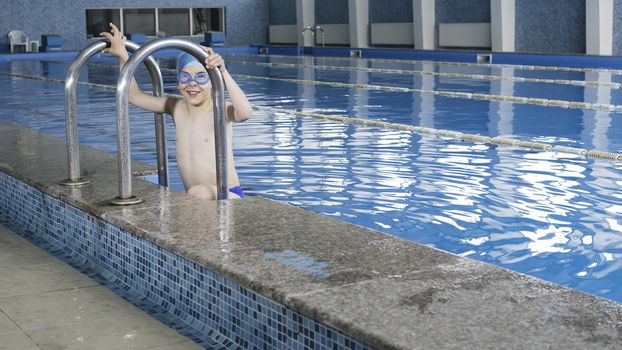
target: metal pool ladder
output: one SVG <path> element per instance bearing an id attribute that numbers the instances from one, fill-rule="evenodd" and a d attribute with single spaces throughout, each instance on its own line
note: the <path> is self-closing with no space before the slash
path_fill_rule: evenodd
<path id="1" fill-rule="evenodd" d="M 315 31 L 312 26 L 308 26 L 304 28 L 301 33 L 301 38 L 299 48 L 300 56 L 302 56 L 304 55 L 304 51 L 305 43 L 304 44 L 305 35 L 306 31 L 310 31 L 313 39 L 314 40 Z"/>
<path id="2" fill-rule="evenodd" d="M 315 36 L 317 31 L 320 31 L 322 35 L 322 45 L 324 48 L 325 44 L 325 34 L 324 29 L 317 25 L 313 26 L 308 26 L 303 29 L 301 33 L 301 38 L 299 48 L 301 57 L 302 56 L 304 55 L 304 42 L 306 31 L 310 31 L 313 39 L 313 43 L 315 46 Z"/>
<path id="3" fill-rule="evenodd" d="M 70 186 L 83 186 L 89 183 L 87 179 L 80 177 L 80 167 L 79 148 L 77 128 L 76 107 L 76 91 L 79 75 L 83 67 L 91 57 L 100 52 L 109 45 L 108 41 L 102 40 L 93 43 L 84 48 L 76 57 L 72 62 L 68 70 L 65 82 L 65 108 L 68 163 L 68 169 L 69 177 L 60 184 Z M 156 138 L 158 181 L 160 185 L 168 186 L 169 182 L 168 169 L 168 163 L 164 122 L 164 116 L 160 113 L 154 113 Z M 151 56 L 146 59 L 145 64 L 151 77 L 154 96 L 163 96 L 163 81 L 161 71 L 155 59 Z M 139 49 L 139 45 L 130 41 L 126 41 L 126 47 L 130 52 L 134 52 Z"/>
<path id="4" fill-rule="evenodd" d="M 315 28 L 315 32 L 320 31 L 322 35 L 322 45 L 324 48 L 325 44 L 325 33 L 324 31 L 320 26 L 316 25 Z"/>
<path id="5" fill-rule="evenodd" d="M 150 41 L 138 49 L 126 63 L 122 69 L 118 80 L 116 94 L 117 147 L 119 188 L 119 196 L 110 201 L 115 205 L 126 205 L 139 203 L 143 200 L 132 195 L 130 147 L 129 124 L 129 90 L 131 80 L 139 64 L 145 59 L 149 59 L 149 55 L 158 50 L 174 48 L 184 51 L 192 55 L 200 62 L 205 62 L 208 55 L 201 46 L 186 40 L 175 38 L 161 38 Z M 224 90 L 224 82 L 219 68 L 208 69 L 212 87 L 213 108 L 216 156 L 217 193 L 217 199 L 228 199 L 228 183 L 226 125 Z"/>

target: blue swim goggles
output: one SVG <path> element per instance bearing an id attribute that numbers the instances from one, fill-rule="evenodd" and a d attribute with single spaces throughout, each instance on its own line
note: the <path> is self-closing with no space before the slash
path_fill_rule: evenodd
<path id="1" fill-rule="evenodd" d="M 177 76 L 177 81 L 182 84 L 187 84 L 191 82 L 191 81 L 195 81 L 197 85 L 204 85 L 208 83 L 209 81 L 209 75 L 205 72 L 200 72 L 195 75 L 194 78 L 188 73 L 184 71 L 181 71 Z"/>

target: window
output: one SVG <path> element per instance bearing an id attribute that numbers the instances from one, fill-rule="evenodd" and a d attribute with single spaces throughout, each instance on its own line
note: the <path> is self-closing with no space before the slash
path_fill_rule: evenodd
<path id="1" fill-rule="evenodd" d="M 118 25 L 120 24 L 120 9 L 86 9 L 86 27 L 87 38 L 98 37 L 101 32 L 108 31 L 110 30 L 109 23 L 114 23 Z"/>
<path id="2" fill-rule="evenodd" d="M 141 33 L 150 36 L 155 36 L 156 32 L 156 14 L 155 9 L 123 9 L 123 21 L 124 25 L 123 32 L 126 34 L 134 34 Z"/>
<path id="3" fill-rule="evenodd" d="M 148 36 L 202 36 L 204 32 L 225 32 L 225 8 L 119 8 L 117 9 L 86 9 L 87 38 L 99 37 L 99 33 L 110 30 L 108 23 L 114 23 L 126 34 L 144 34 Z"/>
<path id="4" fill-rule="evenodd" d="M 202 35 L 203 32 L 224 32 L 224 8 L 192 8 L 193 20 L 193 26 L 192 35 Z"/>
<path id="5" fill-rule="evenodd" d="M 190 35 L 190 23 L 189 8 L 168 8 L 166 9 L 158 9 L 158 31 L 163 32 L 167 35 Z"/>

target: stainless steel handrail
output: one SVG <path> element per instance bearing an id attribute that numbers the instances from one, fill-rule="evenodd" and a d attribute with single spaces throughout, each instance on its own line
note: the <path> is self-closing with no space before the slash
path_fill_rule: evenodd
<path id="1" fill-rule="evenodd" d="M 108 41 L 102 40 L 93 43 L 84 48 L 76 57 L 72 62 L 68 70 L 65 82 L 65 108 L 68 166 L 69 177 L 60 184 L 70 186 L 83 186 L 90 182 L 86 179 L 80 177 L 80 167 L 79 148 L 77 128 L 76 107 L 76 92 L 79 74 L 83 67 L 92 56 L 100 52 L 109 45 Z M 168 186 L 169 182 L 168 167 L 168 160 L 166 146 L 166 140 L 164 122 L 164 117 L 162 113 L 154 113 L 155 123 L 157 158 L 158 179 L 160 185 Z M 151 78 L 154 96 L 163 96 L 163 81 L 161 71 L 156 61 L 153 57 L 148 57 L 145 62 Z M 126 47 L 130 52 L 134 52 L 139 49 L 139 45 L 130 41 L 126 41 Z"/>
<path id="2" fill-rule="evenodd" d="M 323 30 L 320 26 L 316 25 L 315 28 L 315 32 L 319 31 L 317 30 L 321 31 L 322 37 L 322 45 L 324 48 L 325 44 L 325 35 L 324 28 Z"/>
<path id="3" fill-rule="evenodd" d="M 119 189 L 119 196 L 110 201 L 114 205 L 123 205 L 139 203 L 140 199 L 132 196 L 130 146 L 129 123 L 129 93 L 130 83 L 135 71 L 140 63 L 155 51 L 166 48 L 172 48 L 184 51 L 192 55 L 201 62 L 205 62 L 208 56 L 201 46 L 186 40 L 175 38 L 162 38 L 150 41 L 135 52 L 126 63 L 121 71 L 117 85 L 116 97 L 117 113 L 117 141 Z M 207 70 L 211 80 L 212 89 L 214 124 L 216 157 L 217 193 L 218 199 L 228 199 L 228 183 L 226 128 L 226 122 L 224 92 L 224 82 L 219 69 L 215 68 Z"/>
<path id="4" fill-rule="evenodd" d="M 308 26 L 304 28 L 301 33 L 300 48 L 300 54 L 301 56 L 304 55 L 304 44 L 305 34 L 307 30 L 311 31 L 311 34 L 314 42 L 315 38 L 314 40 L 315 33 L 315 29 L 313 27 L 309 26 Z"/>

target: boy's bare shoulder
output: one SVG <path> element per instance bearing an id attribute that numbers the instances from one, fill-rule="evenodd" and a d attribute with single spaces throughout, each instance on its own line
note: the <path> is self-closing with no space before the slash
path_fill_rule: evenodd
<path id="1" fill-rule="evenodd" d="M 164 96 L 167 100 L 171 100 L 175 102 L 183 101 L 184 99 L 181 95 L 169 94 L 165 94 Z"/>
<path id="2" fill-rule="evenodd" d="M 179 111 L 180 106 L 185 106 L 183 97 L 181 96 L 171 94 L 167 94 L 164 96 L 166 99 L 166 104 L 165 108 L 166 112 L 167 113 L 174 117 Z"/>

